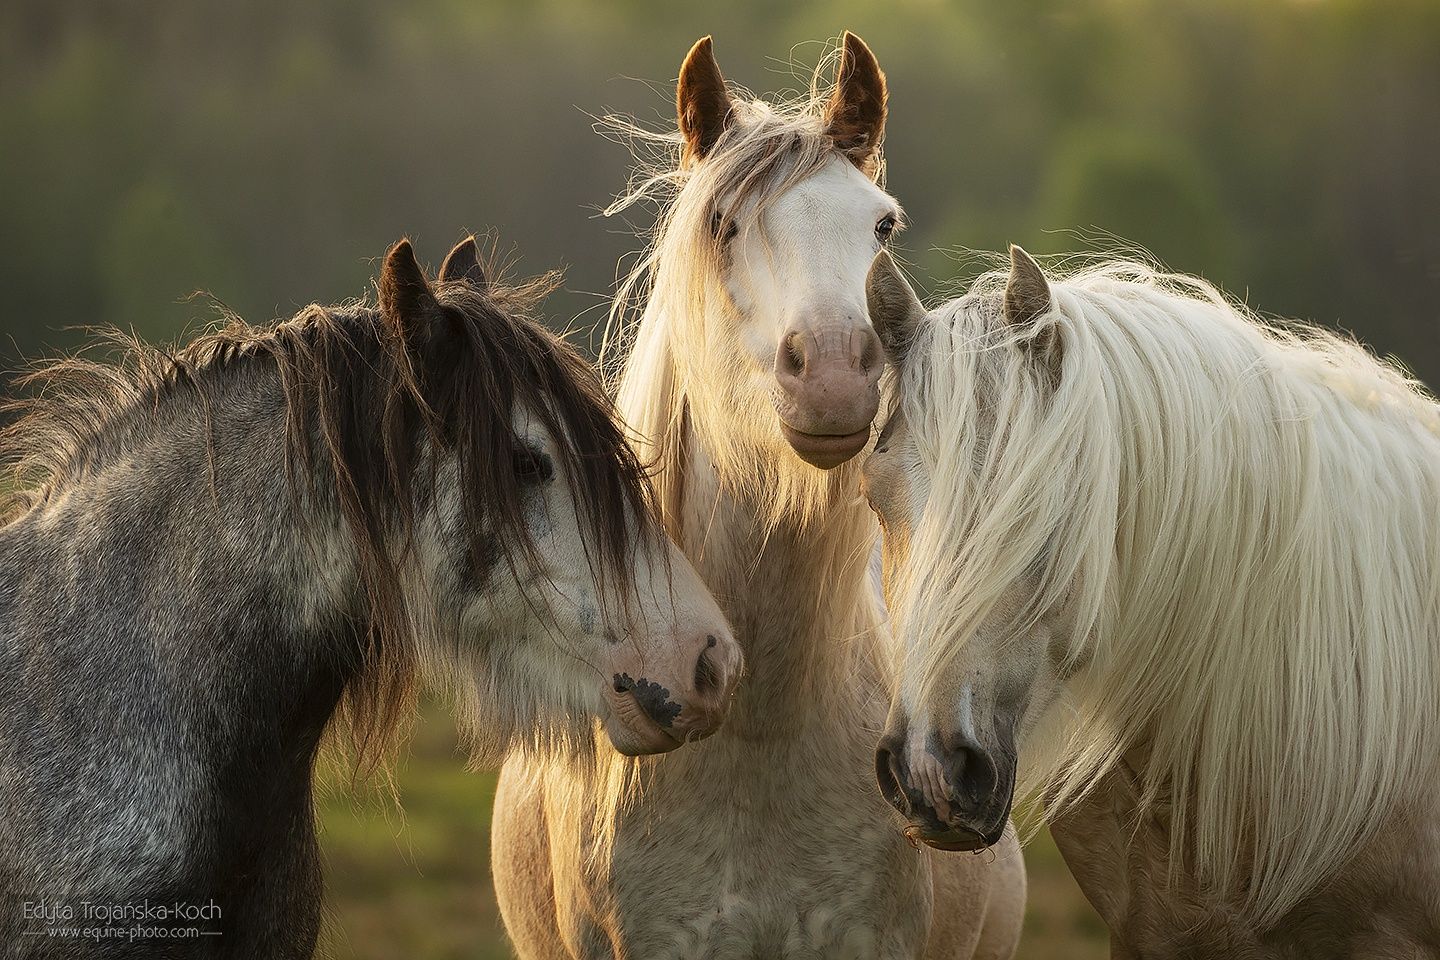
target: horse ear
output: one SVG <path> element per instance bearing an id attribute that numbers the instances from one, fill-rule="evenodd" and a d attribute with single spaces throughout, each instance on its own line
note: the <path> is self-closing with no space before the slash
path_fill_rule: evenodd
<path id="1" fill-rule="evenodd" d="M 1010 260 L 1010 272 L 1004 296 L 1004 310 L 1006 322 L 1012 325 L 1029 325 L 1049 311 L 1051 304 L 1051 294 L 1049 286 L 1038 263 L 1020 246 L 1012 244 L 1009 248 Z"/>
<path id="2" fill-rule="evenodd" d="M 836 85 L 826 109 L 825 117 L 827 132 L 837 147 L 863 171 L 872 175 L 879 156 L 887 113 L 887 88 L 885 76 L 872 52 L 861 38 L 847 30 L 844 37 Z"/>
<path id="3" fill-rule="evenodd" d="M 465 281 L 482 290 L 488 282 L 479 261 L 477 244 L 473 235 L 463 240 L 452 249 L 443 262 L 437 278 L 442 282 Z"/>
<path id="4" fill-rule="evenodd" d="M 438 304 L 408 239 L 402 239 L 393 246 L 387 254 L 378 284 L 379 306 L 384 318 L 409 336 L 422 331 L 421 324 L 427 324 L 439 312 Z"/>
<path id="5" fill-rule="evenodd" d="M 1030 327 L 1051 310 L 1053 303 L 1050 287 L 1039 265 L 1027 252 L 1013 243 L 1009 248 L 1011 267 L 1004 296 L 1004 317 L 1007 324 L 1024 328 Z M 1054 381 L 1059 382 L 1061 366 L 1061 355 L 1057 347 L 1059 340 L 1056 326 L 1040 325 L 1031 332 L 1028 346 L 1033 355 L 1043 358 Z"/>
<path id="6" fill-rule="evenodd" d="M 902 363 L 905 355 L 921 323 L 928 313 L 888 251 L 881 249 L 872 263 L 867 278 L 866 287 L 867 307 L 871 321 L 890 361 L 898 365 Z"/>
<path id="7" fill-rule="evenodd" d="M 686 56 L 681 68 L 677 89 L 677 114 L 679 126 L 685 142 L 682 160 L 687 164 L 703 158 L 709 153 L 733 119 L 732 104 L 723 76 L 713 54 L 711 36 L 706 36 L 697 41 Z"/>

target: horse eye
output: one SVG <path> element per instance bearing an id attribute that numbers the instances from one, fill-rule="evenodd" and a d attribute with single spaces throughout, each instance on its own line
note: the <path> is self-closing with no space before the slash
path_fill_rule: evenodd
<path id="1" fill-rule="evenodd" d="M 714 211 L 711 218 L 711 232 L 713 237 L 722 244 L 728 244 L 738 234 L 738 228 L 734 220 L 728 220 L 718 211 Z"/>
<path id="2" fill-rule="evenodd" d="M 549 482 L 553 478 L 554 472 L 553 463 L 548 455 L 527 446 L 518 446 L 514 454 L 514 471 L 517 479 L 523 484 L 541 484 Z"/>
<path id="3" fill-rule="evenodd" d="M 877 238 L 883 243 L 888 241 L 892 236 L 897 226 L 897 218 L 893 215 L 886 215 L 876 225 L 875 230 Z"/>

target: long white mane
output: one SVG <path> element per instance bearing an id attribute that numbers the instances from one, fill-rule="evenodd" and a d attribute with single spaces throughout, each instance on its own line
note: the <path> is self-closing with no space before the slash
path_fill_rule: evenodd
<path id="1" fill-rule="evenodd" d="M 826 518 L 820 555 L 809 559 L 832 574 L 825 582 L 848 582 L 847 570 L 864 567 L 876 534 L 874 518 L 853 491 L 858 464 L 846 464 L 825 473 L 803 464 L 789 452 L 767 448 L 758 428 L 776 419 L 768 398 L 753 397 L 721 362 L 733 353 L 734 306 L 724 288 L 725 252 L 711 220 L 719 206 L 746 209 L 738 230 L 754 229 L 769 204 L 840 154 L 826 130 L 825 110 L 833 88 L 823 78 L 838 48 L 816 66 L 808 93 L 795 98 L 759 99 L 731 84 L 733 122 L 701 164 L 682 163 L 682 140 L 677 131 L 653 132 L 624 117 L 605 117 L 601 126 L 632 149 L 636 169 L 626 192 L 604 211 L 611 216 L 647 204 L 657 211 L 647 246 L 620 280 L 601 351 L 602 368 L 617 392 L 619 412 L 632 432 L 632 442 L 652 471 L 652 484 L 665 528 L 674 541 L 687 548 L 682 515 L 686 485 L 692 471 L 686 450 L 701 447 L 727 491 L 764 507 L 763 521 L 771 527 Z M 610 863 L 618 810 L 641 799 L 646 771 L 657 763 L 652 758 L 626 759 L 608 749 L 596 751 L 591 780 L 577 786 L 569 804 L 595 811 L 587 855 L 595 865 Z M 855 616 L 835 654 L 888 664 L 878 647 L 875 606 L 846 597 Z M 833 605 L 835 599 L 816 592 L 815 604 Z M 883 161 L 877 156 L 872 171 L 882 178 Z M 845 506 L 843 517 L 831 508 Z"/>
<path id="2" fill-rule="evenodd" d="M 1169 803 L 1172 866 L 1187 864 L 1207 886 L 1238 893 L 1255 920 L 1274 921 L 1338 867 L 1391 813 L 1432 786 L 1440 750 L 1440 407 L 1421 387 L 1355 344 L 1315 329 L 1266 323 L 1198 279 L 1157 273 L 1134 263 L 1106 263 L 1052 284 L 1061 365 L 1057 382 L 1038 375 L 998 316 L 1003 274 L 990 275 L 967 295 L 933 314 L 909 355 L 900 401 L 933 481 L 928 515 L 912 548 L 906 631 L 922 652 L 929 677 L 974 634 L 1006 590 L 1029 575 L 1038 585 L 1017 632 L 1048 608 L 1076 611 L 1066 698 L 1044 724 L 1058 733 L 1026 744 L 1026 786 L 1044 792 L 1051 817 L 1064 810 L 1138 747 L 1149 760 L 1136 774 L 1144 808 Z"/>

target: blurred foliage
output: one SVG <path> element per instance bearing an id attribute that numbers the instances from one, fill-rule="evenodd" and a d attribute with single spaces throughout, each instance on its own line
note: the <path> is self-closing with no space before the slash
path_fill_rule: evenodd
<path id="1" fill-rule="evenodd" d="M 353 783 L 344 763 L 331 756 L 322 765 L 318 806 L 327 888 L 324 929 L 317 957 L 327 960 L 500 960 L 509 956 L 490 880 L 489 829 L 496 774 L 466 772 L 453 726 L 443 712 L 430 704 L 391 781 Z"/>
<path id="2" fill-rule="evenodd" d="M 1430 0 L 955 0 L 788 4 L 551 0 L 308 0 L 132 0 L 7 0 L 0 20 L 0 366 L 76 340 L 75 325 L 120 324 L 161 339 L 208 315 L 200 287 L 255 323 L 363 293 L 386 245 L 409 234 L 432 264 L 467 230 L 493 231 L 524 273 L 568 264 L 569 285 L 549 306 L 556 325 L 586 329 L 601 318 L 619 258 L 637 248 L 631 224 L 600 219 L 596 211 L 626 183 L 628 155 L 592 131 L 592 117 L 614 110 L 669 125 L 677 64 L 694 38 L 712 32 L 726 75 L 756 90 L 802 89 L 826 39 L 851 28 L 869 40 L 890 76 L 889 185 L 910 213 L 904 251 L 937 286 L 975 267 L 950 251 L 1019 242 L 1040 253 L 1127 242 L 1148 248 L 1174 268 L 1208 276 L 1263 311 L 1343 326 L 1440 384 L 1440 176 L 1440 4 Z M 326 947 L 333 956 L 431 958 L 504 956 L 488 879 L 488 812 L 494 778 L 464 773 L 445 720 L 431 720 L 399 776 L 404 820 L 393 806 L 332 789 L 322 802 L 333 916 Z M 1103 934 L 1044 838 L 1029 850 L 1033 889 L 1025 957 L 1099 955 Z"/>
<path id="3" fill-rule="evenodd" d="M 626 182 L 627 153 L 593 132 L 591 117 L 613 109 L 667 124 L 677 63 L 694 37 L 713 32 L 726 74 L 755 89 L 802 88 L 825 39 L 851 27 L 870 41 L 891 77 L 890 185 L 912 217 L 905 249 L 922 273 L 944 282 L 958 271 L 946 248 L 998 249 L 1011 240 L 1049 252 L 1125 241 L 1149 249 L 1174 268 L 1206 275 L 1264 311 L 1344 326 L 1435 382 L 1439 378 L 1440 208 L 1440 6 L 1432 0 L 1042 0 L 793 4 L 437 0 L 392 4 L 371 0 L 138 2 L 11 0 L 0 11 L 0 282 L 8 294 L 0 314 L 0 362 L 74 340 L 63 328 L 92 323 L 132 324 L 145 336 L 169 336 L 207 311 L 186 295 L 202 287 L 254 322 L 362 293 L 385 246 L 407 233 L 433 263 L 467 230 L 493 230 L 526 273 L 568 264 L 569 288 L 551 303 L 556 325 L 588 328 L 601 317 L 619 257 L 636 248 L 629 224 L 599 218 L 596 210 Z"/>
<path id="4" fill-rule="evenodd" d="M 1154 237 L 1147 252 L 1168 264 L 1208 264 L 1212 272 L 1228 273 L 1236 238 L 1219 205 L 1219 192 L 1202 165 L 1178 143 L 1116 130 L 1079 128 L 1057 146 L 1054 159 L 1041 184 L 1039 208 L 1051 222 L 1078 225 L 1094 225 L 1116 237 Z M 1069 235 L 1037 233 L 1032 252 L 1063 252 L 1074 239 Z"/>

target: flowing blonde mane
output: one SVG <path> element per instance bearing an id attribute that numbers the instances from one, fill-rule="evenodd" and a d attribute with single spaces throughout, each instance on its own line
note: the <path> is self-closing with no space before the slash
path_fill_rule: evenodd
<path id="1" fill-rule="evenodd" d="M 683 164 L 679 132 L 652 132 L 623 117 L 606 117 L 601 125 L 632 148 L 637 170 L 626 192 L 604 211 L 611 216 L 643 203 L 658 207 L 650 242 L 618 285 L 601 352 L 603 369 L 616 385 L 619 409 L 637 436 L 637 445 L 656 466 L 656 488 L 667 530 L 679 537 L 678 510 L 685 471 L 682 457 L 687 430 L 698 430 L 722 480 L 734 491 L 773 502 L 773 522 L 812 519 L 824 513 L 859 468 L 852 463 L 825 474 L 757 448 L 755 438 L 720 426 L 754 413 L 758 423 L 766 423 L 745 388 L 706 362 L 731 352 L 724 327 L 740 324 L 722 282 L 725 252 L 714 227 L 717 210 L 746 210 L 736 229 L 753 229 L 768 204 L 842 154 L 826 131 L 825 110 L 832 88 L 823 78 L 838 49 L 816 66 L 808 93 L 793 99 L 760 100 L 737 88 L 731 89 L 734 120 L 701 164 Z M 883 178 L 883 159 L 877 154 L 871 171 L 878 181 Z"/>
<path id="2" fill-rule="evenodd" d="M 741 322 L 723 284 L 726 251 L 715 230 L 715 213 L 744 209 L 737 231 L 753 229 L 769 204 L 842 154 L 826 131 L 825 110 L 834 86 L 822 78 L 839 56 L 838 47 L 816 66 L 808 93 L 795 98 L 758 99 L 731 84 L 732 122 L 699 165 L 682 162 L 683 143 L 678 131 L 653 132 L 623 117 L 604 117 L 601 126 L 632 149 L 637 168 L 626 192 L 604 211 L 611 216 L 639 205 L 654 205 L 657 213 L 644 250 L 620 280 L 601 351 L 601 363 L 618 396 L 617 407 L 652 474 L 652 487 L 667 534 L 685 548 L 683 497 L 693 466 L 686 462 L 687 449 L 702 448 L 726 489 L 760 510 L 771 530 L 783 523 L 803 526 L 826 517 L 818 555 L 806 559 L 832 572 L 835 582 L 856 566 L 863 570 L 875 536 L 873 517 L 855 495 L 856 463 L 823 472 L 803 464 L 787 451 L 765 446 L 758 429 L 776 419 L 767 397 L 761 410 L 745 386 L 714 367 L 713 358 L 733 355 L 734 332 Z M 618 811 L 641 800 L 653 758 L 628 759 L 603 749 L 567 802 L 594 812 L 586 855 L 594 865 L 610 863 Z M 881 665 L 875 607 L 845 597 L 857 610 L 830 659 L 847 664 L 858 658 Z M 877 153 L 869 170 L 878 179 L 883 177 L 883 158 Z M 815 605 L 833 606 L 836 600 L 816 594 Z"/>
<path id="3" fill-rule="evenodd" d="M 1236 896 L 1254 920 L 1272 923 L 1322 882 L 1398 808 L 1433 786 L 1440 738 L 1440 410 L 1419 385 L 1350 342 L 1313 328 L 1265 323 L 1199 279 L 1161 274 L 1132 263 L 1105 263 L 1051 284 L 1062 365 L 1054 382 L 1038 372 L 998 315 L 1004 274 L 989 275 L 968 295 L 930 315 L 903 374 L 900 402 L 933 482 L 926 519 L 917 531 L 901 628 L 931 679 L 991 615 L 1003 593 L 1028 576 L 1037 584 L 1016 634 L 1046 610 L 1068 609 L 1075 621 L 1065 699 L 1024 747 L 1027 786 L 1044 793 L 1050 817 L 1064 811 L 1138 748 L 1148 757 L 1136 776 L 1142 815 L 1168 804 L 1172 870 L 1183 865 L 1209 887 Z"/>

